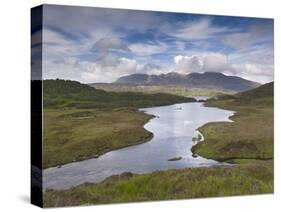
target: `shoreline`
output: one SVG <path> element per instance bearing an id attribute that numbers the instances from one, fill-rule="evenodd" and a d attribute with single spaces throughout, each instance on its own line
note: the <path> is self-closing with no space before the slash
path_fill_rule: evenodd
<path id="1" fill-rule="evenodd" d="M 86 161 L 91 159 L 94 158 L 98 158 L 104 154 L 108 153 L 106 152 L 114 151 L 120 149 L 145 143 L 151 141 L 154 135 L 153 136 L 153 131 L 149 131 L 149 129 L 146 129 L 145 126 L 150 121 L 154 118 L 158 117 L 156 115 L 152 115 L 155 113 L 150 113 L 143 108 L 139 108 L 141 109 L 135 110 L 149 117 L 146 121 L 142 126 L 142 127 L 145 131 L 149 132 L 149 136 L 147 137 L 143 140 L 139 142 L 132 144 L 122 146 L 118 148 L 110 149 L 101 153 L 98 155 L 91 156 L 87 158 L 84 158 L 78 161 L 75 161 L 65 164 L 66 165 L 78 162 Z M 197 140 L 201 142 L 204 140 L 204 136 L 203 135 L 198 129 L 194 129 L 195 133 L 196 131 L 198 135 L 201 135 L 199 140 Z M 183 156 L 179 157 L 173 157 L 166 159 L 169 161 L 179 160 L 182 159 Z M 191 152 L 192 147 L 192 143 L 188 144 L 189 148 L 188 149 L 188 153 L 191 157 L 192 151 Z M 65 165 L 61 165 L 61 166 L 57 167 L 59 166 L 49 167 L 56 169 L 56 168 L 60 168 Z M 193 168 L 201 167 L 201 165 L 196 165 L 198 166 L 194 166 Z M 112 175 L 116 175 L 114 174 L 110 175 L 108 175 L 105 179 L 112 176 Z M 203 104 L 200 102 L 196 102 L 201 104 L 199 104 L 200 108 Z M 156 170 L 151 170 L 150 172 L 146 172 L 148 173 L 152 173 Z M 226 120 L 230 113 L 228 113 L 228 116 L 224 116 Z M 189 167 L 183 167 L 180 169 L 185 169 Z M 201 157 L 200 158 L 206 159 L 208 158 Z M 212 165 L 206 165 L 209 167 Z M 121 175 L 124 172 L 120 172 Z M 133 173 L 134 173 L 134 171 L 130 171 Z M 101 182 L 103 181 L 99 181 L 97 183 Z M 169 168 L 172 169 L 173 169 L 173 167 Z M 172 106 L 174 105 L 176 104 L 172 104 Z M 159 172 L 161 170 L 160 168 Z M 80 183 L 83 184 L 83 183 L 84 182 Z M 55 188 L 54 188 L 54 189 L 58 190 Z M 166 170 L 168 169 L 163 169 Z M 85 180 L 84 183 L 86 182 Z M 60 190 L 62 189 L 57 189 Z"/>
<path id="2" fill-rule="evenodd" d="M 51 189 L 47 190 L 43 193 L 44 197 L 44 207 L 60 207 L 68 205 L 81 205 L 94 204 L 96 205 L 108 203 L 123 203 L 141 201 L 155 201 L 173 199 L 189 199 L 209 197 L 230 196 L 257 194 L 267 194 L 273 192 L 272 181 L 272 163 L 269 161 L 258 161 L 254 163 L 247 163 L 235 166 L 221 166 L 203 167 L 180 169 L 172 169 L 143 174 L 135 174 L 127 172 L 117 175 L 113 175 L 98 183 L 92 183 L 86 182 L 77 186 L 63 190 L 57 190 Z M 142 189 L 140 189 L 140 185 L 143 185 Z M 253 188 L 253 182 L 256 182 Z M 144 186 L 148 184 L 153 186 Z M 130 195 L 128 200 L 128 191 Z"/>
<path id="3" fill-rule="evenodd" d="M 93 159 L 97 159 L 103 155 L 109 152 L 125 148 L 137 145 L 143 144 L 150 141 L 153 137 L 153 133 L 151 133 L 152 135 L 144 141 L 141 141 L 137 143 L 125 145 L 126 146 L 122 146 L 112 149 L 110 149 L 99 154 L 100 155 L 95 155 L 83 158 L 84 159 L 74 161 L 72 162 L 67 163 L 55 166 L 47 167 L 43 169 L 43 171 L 50 168 L 59 168 L 66 165 L 77 162 L 80 162 L 86 160 Z M 148 132 L 150 133 L 149 130 Z"/>
<path id="4" fill-rule="evenodd" d="M 58 164 L 55 166 L 49 166 L 43 167 L 43 171 L 48 169 L 55 168 L 60 168 L 63 166 L 73 163 L 80 162 L 86 160 L 93 159 L 93 158 L 97 159 L 103 155 L 109 152 L 133 146 L 142 144 L 150 141 L 153 137 L 154 136 L 152 132 L 149 131 L 144 128 L 144 125 L 148 123 L 151 119 L 156 118 L 154 115 L 148 114 L 143 111 L 136 110 L 136 112 L 138 112 L 142 113 L 147 116 L 149 116 L 147 121 L 143 124 L 142 125 L 142 129 L 146 131 L 149 135 L 150 136 L 143 139 L 145 140 L 139 141 L 137 142 L 132 144 L 128 144 L 114 148 L 105 150 L 98 154 L 94 154 L 89 156 L 84 156 L 84 157 L 80 159 L 74 160 L 71 162 L 66 163 Z"/>
<path id="5" fill-rule="evenodd" d="M 54 166 L 47 166 L 43 167 L 43 171 L 44 170 L 51 168 L 60 168 L 65 165 L 73 163 L 91 159 L 96 158 L 96 159 L 109 152 L 133 146 L 142 144 L 150 141 L 153 137 L 154 136 L 152 132 L 148 131 L 144 126 L 152 119 L 157 117 L 142 110 L 146 108 L 133 108 L 133 111 L 139 113 L 141 113 L 146 116 L 149 116 L 145 123 L 142 124 L 142 129 L 149 133 L 149 137 L 148 137 L 143 140 L 132 144 L 128 144 L 114 148 L 103 151 L 98 154 L 97 153 L 92 155 L 82 157 L 81 159 L 77 159 L 70 162 L 58 164 Z M 183 102 L 179 103 L 175 103 L 167 105 L 152 106 L 155 107 L 163 107 L 172 105 L 176 104 L 187 103 L 198 103 L 197 99 L 195 102 L 191 101 Z M 186 97 L 189 98 L 194 98 L 192 97 Z M 150 108 L 149 106 L 148 108 Z"/>
<path id="6" fill-rule="evenodd" d="M 140 121 L 142 126 L 135 126 L 135 131 L 145 130 L 142 136 L 139 131 L 138 134 L 135 134 L 136 138 L 131 138 L 131 141 L 138 140 L 134 143 L 125 140 L 124 142 L 120 142 L 122 145 L 116 145 L 117 147 L 110 148 L 114 142 L 108 142 L 108 148 L 104 149 L 97 149 L 97 151 L 92 154 L 81 155 L 81 154 L 77 157 L 69 158 L 66 162 L 66 160 L 60 163 L 59 160 L 55 162 L 50 164 L 46 163 L 47 164 L 43 163 L 43 170 L 50 168 L 54 168 L 63 166 L 72 163 L 99 157 L 111 151 L 112 151 L 148 142 L 153 138 L 153 134 L 144 128 L 144 125 L 148 123 L 152 118 L 156 117 L 152 115 L 140 110 L 140 109 L 154 107 L 168 106 L 170 105 L 184 103 L 190 103 L 197 102 L 196 98 L 188 97 L 184 97 L 184 101 L 176 101 L 166 104 L 162 102 L 162 104 L 155 104 L 150 106 L 142 107 L 121 107 L 120 109 L 124 111 L 124 113 L 128 113 L 133 112 L 135 116 L 143 116 L 142 119 L 144 120 L 137 119 L 134 121 Z M 101 109 L 92 109 L 88 108 L 86 109 L 76 109 L 79 111 L 88 110 L 92 110 L 98 112 L 105 112 Z M 44 113 L 56 113 L 61 111 L 56 109 L 54 110 L 47 111 Z M 105 109 L 111 112 L 118 111 L 115 107 L 110 109 Z M 67 110 L 62 111 L 67 113 Z M 95 136 L 92 140 L 95 141 Z M 76 110 L 75 108 L 70 110 Z M 86 119 L 90 121 L 90 118 Z M 78 120 L 77 116 L 75 119 Z M 85 120 L 85 117 L 82 119 Z M 58 155 L 55 156 L 59 157 Z M 144 136 L 144 138 L 141 137 Z M 50 158 L 50 156 L 47 157 Z M 107 120 L 109 119 L 104 119 Z M 134 124 L 136 123 L 131 123 Z"/>
<path id="7" fill-rule="evenodd" d="M 151 120 L 155 118 L 157 118 L 158 117 L 154 115 L 149 113 L 144 110 L 146 108 L 136 108 L 138 109 L 133 109 L 134 112 L 138 112 L 143 114 L 144 115 L 149 116 L 145 123 L 142 124 L 142 129 L 149 133 L 149 137 L 148 137 L 141 141 L 132 144 L 128 144 L 114 148 L 103 151 L 98 154 L 88 155 L 90 156 L 84 156 L 83 158 L 71 161 L 72 162 L 58 164 L 55 166 L 48 166 L 43 168 L 43 171 L 49 169 L 56 168 L 60 168 L 66 165 L 91 159 L 97 159 L 103 155 L 109 152 L 129 147 L 138 145 L 143 144 L 152 140 L 154 136 L 154 134 L 146 129 L 144 126 Z M 193 147 L 200 143 L 204 141 L 205 139 L 204 135 L 199 131 L 200 128 L 207 124 L 212 123 L 217 123 L 215 122 L 210 122 L 203 125 L 196 129 L 196 130 L 201 136 L 201 140 L 199 141 L 194 145 L 192 147 L 190 150 L 192 153 L 206 159 L 211 159 L 215 160 L 219 162 L 224 162 L 212 158 L 208 158 L 194 152 L 192 151 Z M 181 104 L 179 103 L 175 103 L 170 105 L 153 106 L 156 107 L 162 107 L 169 106 L 177 104 Z M 186 103 L 203 103 L 198 101 L 197 101 L 195 102 L 183 102 Z M 201 105 L 204 107 L 208 107 L 210 106 L 206 106 L 205 102 Z M 221 109 L 221 108 L 214 106 L 214 108 L 218 108 Z"/>
<path id="8" fill-rule="evenodd" d="M 200 152 L 200 148 L 205 145 L 203 144 L 202 146 L 202 142 L 197 142 L 191 149 L 192 153 L 198 155 L 207 159 L 211 159 L 220 162 L 231 162 L 237 160 L 262 160 L 264 161 L 273 160 L 274 156 L 263 156 L 265 155 L 259 156 L 234 156 L 228 157 L 224 155 L 217 155 L 219 154 L 209 155 L 205 154 L 202 152 Z M 234 114 L 228 117 L 231 122 L 232 123 L 240 125 L 239 124 L 239 118 L 245 118 L 246 115 L 243 113 L 244 111 L 238 107 L 234 105 L 224 105 L 222 102 L 222 105 L 218 104 L 212 104 L 212 102 L 205 102 L 204 105 L 205 107 L 209 107 L 222 109 L 227 110 L 232 110 Z M 205 134 L 208 134 L 208 130 L 213 127 L 217 125 L 222 125 L 222 128 L 228 125 L 225 124 L 228 123 L 220 122 L 209 122 L 199 127 L 197 130 L 203 135 L 205 130 Z M 205 144 L 209 144 L 208 140 L 208 136 L 206 136 L 206 139 L 204 139 Z M 236 121 L 234 120 L 237 119 Z"/>

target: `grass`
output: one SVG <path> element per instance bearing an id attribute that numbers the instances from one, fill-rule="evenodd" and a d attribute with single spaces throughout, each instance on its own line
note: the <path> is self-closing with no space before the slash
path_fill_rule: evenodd
<path id="1" fill-rule="evenodd" d="M 93 87 L 107 91 L 112 92 L 110 91 L 125 92 L 131 91 L 138 92 L 152 94 L 159 93 L 163 93 L 176 95 L 185 96 L 214 96 L 225 93 L 226 93 L 230 94 L 234 92 L 219 90 L 214 89 L 192 88 L 188 88 L 180 86 L 175 86 L 167 85 L 163 86 L 159 85 L 136 85 L 124 84 L 104 83 L 92 83 L 94 84 L 89 84 Z"/>
<path id="2" fill-rule="evenodd" d="M 129 107 L 139 108 L 157 106 L 166 105 L 185 102 L 195 102 L 197 99 L 175 95 L 160 93 L 146 94 L 139 92 L 124 92 L 120 93 L 114 92 L 108 92 L 103 90 L 97 89 L 88 85 L 79 83 L 80 82 L 65 80 L 43 80 L 43 92 L 44 108 L 61 109 L 70 108 L 83 109 L 106 108 Z"/>
<path id="3" fill-rule="evenodd" d="M 117 176 L 110 178 L 101 183 L 95 184 L 85 184 L 71 189 L 60 191 L 47 191 L 44 195 L 44 207 L 51 207 L 95 204 L 114 203 L 160 200 L 211 197 L 252 194 L 271 193 L 273 190 L 273 169 L 271 161 L 257 161 L 253 163 L 245 163 L 238 166 L 224 167 L 193 168 L 180 170 L 172 170 L 155 172 L 150 174 Z"/>
<path id="4" fill-rule="evenodd" d="M 63 206 L 96 204 L 130 202 L 194 198 L 258 194 L 273 193 L 273 151 L 273 83 L 261 86 L 261 87 L 254 90 L 234 95 L 224 95 L 206 102 L 207 106 L 214 106 L 236 111 L 235 115 L 232 117 L 233 123 L 226 122 L 210 123 L 205 125 L 199 129 L 204 136 L 205 140 L 194 146 L 193 152 L 202 156 L 218 160 L 231 162 L 237 164 L 232 166 L 215 166 L 211 167 L 161 171 L 141 175 L 125 174 L 117 176 L 113 176 L 100 183 L 95 184 L 87 183 L 70 189 L 59 191 L 49 190 L 44 193 L 44 207 L 54 207 Z"/>
<path id="5" fill-rule="evenodd" d="M 204 157 L 222 161 L 233 159 L 272 159 L 273 157 L 273 108 L 273 84 L 260 87 L 263 89 L 257 89 L 232 96 L 225 96 L 215 100 L 208 101 L 207 106 L 216 106 L 236 111 L 235 115 L 230 118 L 234 121 L 230 123 L 219 122 L 217 123 L 209 123 L 199 128 L 199 130 L 206 138 L 204 142 L 199 143 L 193 147 L 192 151 Z"/>
<path id="6" fill-rule="evenodd" d="M 111 150 L 137 144 L 142 143 L 151 139 L 152 134 L 144 129 L 143 126 L 152 116 L 138 111 L 126 109 L 93 109 L 91 110 L 73 109 L 67 110 L 44 110 L 44 150 L 44 158 L 43 162 L 44 168 L 60 165 L 79 160 L 83 160 L 93 157 L 97 157 L 102 154 Z"/>

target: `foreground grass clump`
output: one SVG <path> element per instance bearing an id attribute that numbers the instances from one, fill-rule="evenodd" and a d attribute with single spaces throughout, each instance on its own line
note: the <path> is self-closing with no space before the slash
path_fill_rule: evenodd
<path id="1" fill-rule="evenodd" d="M 217 99 L 214 99 L 207 102 L 207 106 L 214 106 L 236 111 L 235 115 L 231 119 L 235 122 L 227 123 L 220 122 L 216 123 L 209 123 L 199 128 L 199 130 L 206 138 L 204 142 L 199 143 L 193 147 L 192 151 L 195 153 L 207 158 L 211 158 L 216 160 L 225 161 L 231 159 L 273 159 L 273 139 L 274 135 L 273 130 L 273 83 L 270 83 L 255 89 L 232 96 L 223 96 Z"/>
<path id="2" fill-rule="evenodd" d="M 152 116 L 138 111 L 126 109 L 97 109 L 95 110 L 69 109 L 67 110 L 45 110 L 44 115 L 44 162 L 44 168 L 54 166 L 60 165 L 74 161 L 87 159 L 93 157 L 97 157 L 102 154 L 111 150 L 144 142 L 150 140 L 152 134 L 144 129 L 143 126 Z"/>
<path id="3" fill-rule="evenodd" d="M 85 184 L 71 189 L 60 191 L 48 191 L 44 193 L 44 207 L 52 207 L 78 205 L 112 203 L 131 202 L 139 201 L 160 200 L 210 197 L 252 194 L 273 193 L 273 170 L 272 161 L 252 161 L 249 163 L 244 163 L 238 166 L 226 166 L 202 168 L 194 168 L 179 170 L 172 170 L 155 172 L 150 174 L 138 175 L 124 175 L 112 177 L 99 184 Z"/>

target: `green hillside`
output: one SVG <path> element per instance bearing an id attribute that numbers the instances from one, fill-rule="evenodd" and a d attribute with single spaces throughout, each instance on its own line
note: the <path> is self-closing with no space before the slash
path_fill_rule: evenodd
<path id="1" fill-rule="evenodd" d="M 243 92 L 237 94 L 238 99 L 248 100 L 252 100 L 260 98 L 273 98 L 274 90 L 274 83 L 272 82 L 265 84 L 255 89 L 250 90 Z"/>
<path id="2" fill-rule="evenodd" d="M 147 94 L 136 92 L 125 92 L 121 93 L 111 92 L 107 92 L 103 90 L 96 89 L 88 85 L 79 83 L 80 82 L 65 80 L 44 80 L 43 84 L 44 96 L 44 108 L 93 108 L 126 107 L 139 107 L 137 108 L 172 104 L 175 103 L 196 101 L 195 99 L 186 97 L 167 94 Z"/>

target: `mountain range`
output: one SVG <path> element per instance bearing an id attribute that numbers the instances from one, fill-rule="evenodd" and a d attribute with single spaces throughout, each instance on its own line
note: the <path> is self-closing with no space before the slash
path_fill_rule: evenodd
<path id="1" fill-rule="evenodd" d="M 262 85 L 253 81 L 247 80 L 243 78 L 235 76 L 230 76 L 217 72 L 194 73 L 186 74 L 186 75 L 173 72 L 169 72 L 171 73 L 157 75 L 139 74 L 134 74 L 121 77 L 114 82 L 114 84 L 140 85 L 158 85 L 177 86 L 189 88 L 218 89 L 216 90 L 230 91 L 234 91 L 236 92 L 248 90 Z"/>

